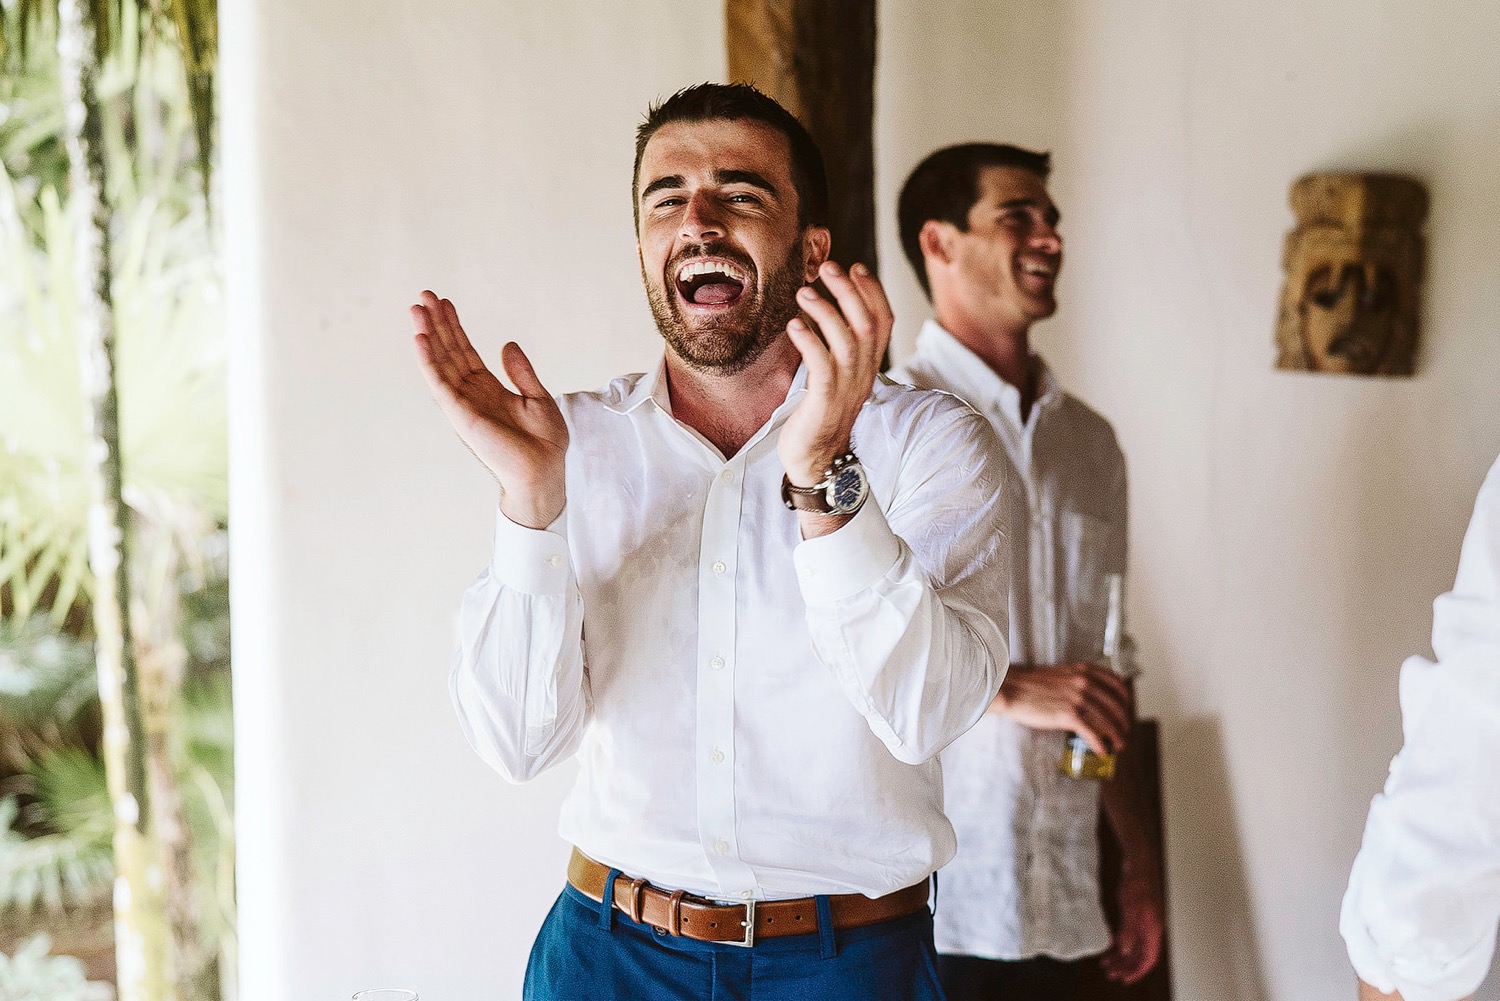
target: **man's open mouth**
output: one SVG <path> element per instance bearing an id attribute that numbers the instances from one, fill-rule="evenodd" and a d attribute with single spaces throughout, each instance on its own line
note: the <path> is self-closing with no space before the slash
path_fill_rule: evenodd
<path id="1" fill-rule="evenodd" d="M 682 264 L 676 271 L 675 280 L 679 294 L 688 303 L 703 306 L 726 306 L 735 302 L 743 295 L 748 283 L 748 275 L 740 266 L 722 258 L 695 258 Z"/>

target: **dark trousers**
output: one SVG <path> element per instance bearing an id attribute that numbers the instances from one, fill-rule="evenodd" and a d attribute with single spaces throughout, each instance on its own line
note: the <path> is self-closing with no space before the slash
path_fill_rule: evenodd
<path id="1" fill-rule="evenodd" d="M 569 884 L 548 914 L 529 957 L 523 996 L 528 1001 L 622 1001 L 635 998 L 644 1001 L 813 1001 L 944 1001 L 937 975 L 931 915 L 927 910 L 871 926 L 835 932 L 820 920 L 820 932 L 762 940 L 749 949 L 668 935 L 586 897 Z"/>
<path id="2" fill-rule="evenodd" d="M 1081 968 L 1081 960 L 1065 961 L 1044 957 L 1015 961 L 1002 961 L 963 955 L 939 955 L 938 966 L 942 987 L 950 1001 L 1075 1001 L 1078 996 Z"/>

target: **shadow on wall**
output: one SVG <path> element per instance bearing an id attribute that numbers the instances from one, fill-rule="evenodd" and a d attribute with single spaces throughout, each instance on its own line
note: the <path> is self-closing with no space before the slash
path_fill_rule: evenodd
<path id="1" fill-rule="evenodd" d="M 1193 936 L 1176 936 L 1175 942 L 1191 941 L 1200 954 L 1193 958 L 1203 982 L 1218 986 L 1221 1001 L 1269 1001 L 1239 839 L 1240 826 L 1231 795 L 1220 722 L 1216 717 L 1200 716 L 1177 721 L 1163 730 L 1164 761 L 1179 764 L 1164 776 L 1167 801 L 1192 805 L 1197 837 L 1178 839 L 1171 863 L 1169 902 L 1175 925 L 1190 921 L 1198 926 Z M 1169 846 L 1174 842 L 1169 819 L 1166 837 Z"/>

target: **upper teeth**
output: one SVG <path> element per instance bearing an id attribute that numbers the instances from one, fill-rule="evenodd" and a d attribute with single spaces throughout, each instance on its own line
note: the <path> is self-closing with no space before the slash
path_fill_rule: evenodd
<path id="1" fill-rule="evenodd" d="M 1023 268 L 1027 273 L 1045 276 L 1050 276 L 1055 272 L 1052 268 L 1039 264 L 1028 262 L 1023 264 Z"/>
<path id="2" fill-rule="evenodd" d="M 746 277 L 743 271 L 734 265 L 724 261 L 706 260 L 689 261 L 681 267 L 677 274 L 677 280 L 684 281 L 702 275 L 719 273 L 723 274 L 738 282 L 744 282 Z"/>

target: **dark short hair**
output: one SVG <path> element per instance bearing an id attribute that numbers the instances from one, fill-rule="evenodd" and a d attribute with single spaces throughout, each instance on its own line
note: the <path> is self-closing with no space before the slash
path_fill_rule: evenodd
<path id="1" fill-rule="evenodd" d="M 983 169 L 991 167 L 1016 167 L 1029 171 L 1046 180 L 1051 170 L 1050 153 L 1032 151 L 1010 145 L 989 143 L 968 143 L 943 148 L 929 155 L 914 169 L 901 190 L 898 203 L 898 228 L 903 250 L 926 294 L 931 297 L 930 283 L 920 244 L 920 231 L 929 219 L 948 222 L 967 232 L 969 212 L 980 197 L 979 180 Z"/>
<path id="2" fill-rule="evenodd" d="M 632 201 L 637 232 L 639 228 L 639 173 L 645 150 L 651 138 L 664 125 L 677 121 L 696 122 L 715 120 L 751 120 L 767 125 L 785 136 L 790 150 L 790 173 L 798 199 L 799 220 L 803 226 L 811 225 L 826 226 L 828 218 L 828 190 L 823 158 L 815 142 L 800 121 L 773 99 L 749 83 L 720 84 L 704 83 L 684 88 L 665 100 L 652 104 L 637 130 L 632 187 Z"/>

